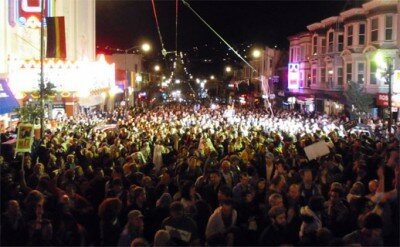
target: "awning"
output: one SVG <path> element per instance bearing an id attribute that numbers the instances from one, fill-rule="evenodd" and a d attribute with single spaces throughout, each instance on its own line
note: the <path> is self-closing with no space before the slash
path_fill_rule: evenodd
<path id="1" fill-rule="evenodd" d="M 12 93 L 9 87 L 7 82 L 4 80 L 0 79 L 0 115 L 10 113 L 14 111 L 15 109 L 20 107 L 18 102 Z"/>

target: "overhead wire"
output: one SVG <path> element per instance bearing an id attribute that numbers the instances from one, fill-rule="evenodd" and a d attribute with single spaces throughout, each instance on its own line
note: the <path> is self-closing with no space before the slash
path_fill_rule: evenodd
<path id="1" fill-rule="evenodd" d="M 163 41 L 161 33 L 159 24 L 157 14 L 155 3 L 155 0 L 151 0 L 152 4 L 153 12 L 156 24 L 159 37 L 161 45 L 162 50 L 163 52 L 162 52 L 165 58 L 166 54 L 164 52 L 165 51 L 166 51 Z"/>
<path id="2" fill-rule="evenodd" d="M 179 0 L 176 0 L 176 16 L 175 25 L 176 29 L 175 36 L 175 55 L 177 55 L 178 51 L 178 18 L 179 4 Z"/>
<path id="3" fill-rule="evenodd" d="M 239 54 L 224 38 L 214 29 L 193 9 L 190 5 L 189 3 L 184 0 L 182 0 L 183 4 L 191 10 L 206 26 L 222 41 L 240 58 L 243 62 L 255 71 L 257 71 L 254 67 Z"/>

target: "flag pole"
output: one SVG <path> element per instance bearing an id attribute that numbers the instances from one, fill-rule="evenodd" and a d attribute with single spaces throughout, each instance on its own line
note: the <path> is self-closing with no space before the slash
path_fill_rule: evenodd
<path id="1" fill-rule="evenodd" d="M 40 112 L 41 110 L 40 117 L 40 138 L 42 139 L 44 135 L 44 84 L 44 0 L 40 0 L 41 12 L 41 16 L 40 37 Z"/>

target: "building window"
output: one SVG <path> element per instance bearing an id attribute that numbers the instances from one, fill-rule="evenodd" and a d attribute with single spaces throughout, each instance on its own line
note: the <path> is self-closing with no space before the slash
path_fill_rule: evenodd
<path id="1" fill-rule="evenodd" d="M 352 79 L 352 63 L 347 63 L 346 66 L 346 82 L 349 83 Z"/>
<path id="2" fill-rule="evenodd" d="M 301 53 L 300 57 L 301 55 L 300 59 L 301 61 L 304 60 L 305 56 L 305 48 L 303 44 L 300 49 L 301 49 Z"/>
<path id="3" fill-rule="evenodd" d="M 313 38 L 312 50 L 312 54 L 314 55 L 317 55 L 318 39 L 317 35 L 316 37 L 315 35 Z"/>
<path id="4" fill-rule="evenodd" d="M 294 60 L 293 54 L 294 52 L 294 48 L 291 48 L 290 51 L 290 61 L 293 62 Z"/>
<path id="5" fill-rule="evenodd" d="M 370 84 L 377 84 L 377 79 L 376 75 L 377 69 L 377 65 L 375 61 L 371 60 L 370 63 Z"/>
<path id="6" fill-rule="evenodd" d="M 357 68 L 357 81 L 359 84 L 363 84 L 364 82 L 364 74 L 365 70 L 364 66 L 365 67 L 364 63 L 358 63 Z"/>
<path id="7" fill-rule="evenodd" d="M 320 81 L 321 83 L 326 81 L 326 69 L 325 68 L 321 68 L 320 73 Z"/>
<path id="8" fill-rule="evenodd" d="M 371 42 L 375 42 L 378 41 L 378 34 L 379 22 L 378 18 L 375 18 L 371 20 Z"/>
<path id="9" fill-rule="evenodd" d="M 321 54 L 325 54 L 326 52 L 326 38 L 322 38 L 321 41 Z"/>
<path id="10" fill-rule="evenodd" d="M 331 32 L 328 34 L 328 52 L 333 52 L 334 35 L 334 34 L 335 33 Z"/>
<path id="11" fill-rule="evenodd" d="M 353 42 L 353 26 L 351 25 L 347 27 L 347 46 L 352 46 Z"/>
<path id="12" fill-rule="evenodd" d="M 392 40 L 393 36 L 393 16 L 389 15 L 388 14 L 385 18 L 385 40 Z"/>
<path id="13" fill-rule="evenodd" d="M 273 60 L 271 59 L 269 59 L 269 66 L 272 70 L 273 64 Z"/>
<path id="14" fill-rule="evenodd" d="M 301 53 L 300 55 L 300 47 L 297 47 L 296 50 L 296 60 L 297 62 L 300 61 L 301 58 L 300 57 Z"/>
<path id="15" fill-rule="evenodd" d="M 337 70 L 337 81 L 338 85 L 343 85 L 343 69 L 342 67 L 338 67 Z"/>
<path id="16" fill-rule="evenodd" d="M 312 84 L 316 84 L 317 72 L 317 71 L 314 67 L 312 70 Z"/>
<path id="17" fill-rule="evenodd" d="M 343 34 L 339 34 L 338 37 L 338 50 L 339 52 L 343 51 L 343 43 L 344 39 L 343 38 Z"/>
<path id="18" fill-rule="evenodd" d="M 137 73 L 138 71 L 138 64 L 135 64 L 134 67 L 135 72 Z"/>
<path id="19" fill-rule="evenodd" d="M 365 24 L 359 24 L 359 45 L 364 45 L 365 43 Z"/>

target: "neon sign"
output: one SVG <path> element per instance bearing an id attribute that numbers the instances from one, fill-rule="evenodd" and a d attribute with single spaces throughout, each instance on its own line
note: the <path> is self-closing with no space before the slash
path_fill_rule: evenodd
<path id="1" fill-rule="evenodd" d="M 288 74 L 288 88 L 291 89 L 298 89 L 299 87 L 299 64 L 297 63 L 289 63 Z"/>
<path id="2" fill-rule="evenodd" d="M 37 28 L 41 26 L 41 5 L 42 1 L 43 1 L 44 7 L 43 5 L 44 11 L 44 17 L 52 16 L 53 12 L 53 0 L 14 0 L 9 0 L 9 24 L 13 27 L 17 25 L 17 24 L 24 27 L 33 28 Z"/>

